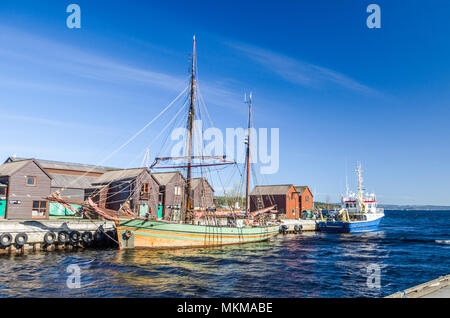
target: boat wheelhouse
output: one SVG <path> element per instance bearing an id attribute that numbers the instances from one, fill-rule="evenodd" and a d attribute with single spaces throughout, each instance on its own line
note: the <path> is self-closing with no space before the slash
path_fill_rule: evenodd
<path id="1" fill-rule="evenodd" d="M 354 232 L 367 232 L 377 230 L 382 218 L 384 217 L 384 209 L 378 207 L 378 203 L 375 194 L 364 193 L 362 183 L 362 172 L 360 164 L 357 169 L 358 179 L 358 193 L 349 193 L 348 188 L 346 195 L 341 197 L 341 210 L 333 212 L 333 216 L 326 220 L 322 219 L 319 223 L 319 227 L 321 231 L 330 232 L 341 232 L 345 233 Z"/>

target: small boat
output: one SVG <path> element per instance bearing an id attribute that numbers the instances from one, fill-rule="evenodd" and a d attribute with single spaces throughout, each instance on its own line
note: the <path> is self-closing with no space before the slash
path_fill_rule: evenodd
<path id="1" fill-rule="evenodd" d="M 342 205 L 340 210 L 336 212 L 326 220 L 323 217 L 321 212 L 321 221 L 319 221 L 319 230 L 326 232 L 353 233 L 367 232 L 376 231 L 384 215 L 384 209 L 376 207 L 378 203 L 374 194 L 365 194 L 363 193 L 361 164 L 357 166 L 358 181 L 358 193 L 351 193 L 347 190 L 346 196 L 342 196 L 341 199 Z"/>

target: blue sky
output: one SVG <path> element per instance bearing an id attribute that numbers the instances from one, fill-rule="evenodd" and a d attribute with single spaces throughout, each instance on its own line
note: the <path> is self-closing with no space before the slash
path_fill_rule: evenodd
<path id="1" fill-rule="evenodd" d="M 405 204 L 450 204 L 448 181 L 450 177 L 450 127 L 448 123 L 450 112 L 450 24 L 445 13 L 450 11 L 449 1 L 279 1 L 275 2 L 263 1 L 41 1 L 3 0 L 0 5 L 0 117 L 3 140 L 0 144 L 0 157 L 19 156 L 126 167 L 138 165 L 147 146 L 151 144 L 152 155 L 156 155 L 159 144 L 152 142 L 170 118 L 169 113 L 121 151 L 104 162 L 104 158 L 127 140 L 172 101 L 187 84 L 192 35 L 196 33 L 198 44 L 199 84 L 215 127 L 245 127 L 247 110 L 242 98 L 246 92 L 253 91 L 255 127 L 280 128 L 280 171 L 265 178 L 269 183 L 309 185 L 316 193 L 316 199 L 336 201 L 345 188 L 345 175 L 349 176 L 350 186 L 355 187 L 354 169 L 358 160 L 363 164 L 365 184 L 369 191 L 375 191 L 382 203 Z M 76 2 L 82 9 L 82 28 L 78 30 L 66 28 L 66 6 Z M 366 6 L 375 2 L 381 6 L 382 29 L 366 28 Z"/>

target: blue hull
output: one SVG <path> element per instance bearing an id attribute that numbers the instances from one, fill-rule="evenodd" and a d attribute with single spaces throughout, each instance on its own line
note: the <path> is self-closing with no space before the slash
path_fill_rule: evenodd
<path id="1" fill-rule="evenodd" d="M 376 231 L 381 221 L 382 217 L 371 221 L 344 222 L 338 221 L 335 222 L 331 221 L 325 221 L 319 222 L 319 227 L 320 231 L 328 232 L 347 233 L 356 233 Z"/>

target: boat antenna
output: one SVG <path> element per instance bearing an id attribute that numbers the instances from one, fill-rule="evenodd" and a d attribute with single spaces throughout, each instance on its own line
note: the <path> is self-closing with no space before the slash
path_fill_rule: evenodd
<path id="1" fill-rule="evenodd" d="M 249 194 L 250 164 L 250 152 L 251 122 L 252 102 L 252 93 L 250 93 L 248 102 L 249 106 L 249 110 L 248 131 L 247 147 L 246 160 L 246 169 L 247 167 L 246 175 L 247 173 L 246 182 L 246 206 L 245 211 L 247 216 L 249 212 Z"/>
<path id="2" fill-rule="evenodd" d="M 194 105 L 195 101 L 195 97 L 196 81 L 195 76 L 196 42 L 195 34 L 193 37 L 193 44 L 192 63 L 191 72 L 190 95 L 190 104 L 188 118 L 189 141 L 188 148 L 188 158 L 187 171 L 186 202 L 186 212 L 185 219 L 188 218 L 188 213 L 191 208 L 191 179 L 192 159 L 193 151 L 192 147 L 193 141 L 193 125 L 195 113 L 195 109 Z"/>

